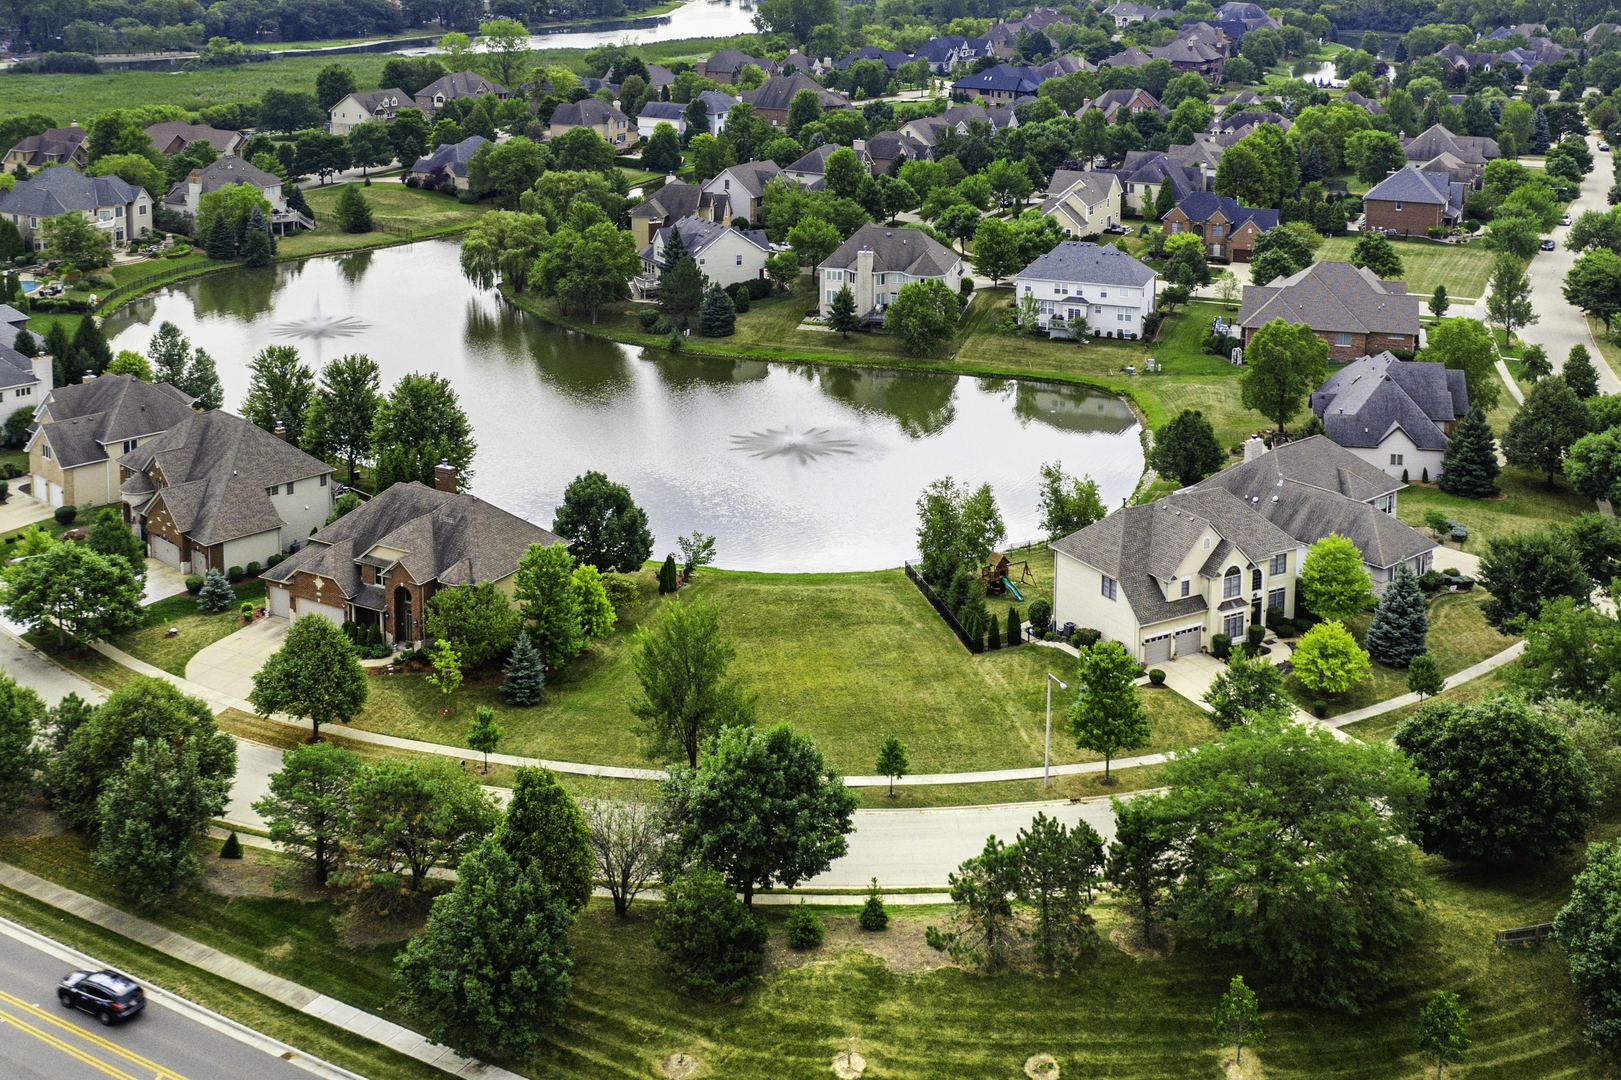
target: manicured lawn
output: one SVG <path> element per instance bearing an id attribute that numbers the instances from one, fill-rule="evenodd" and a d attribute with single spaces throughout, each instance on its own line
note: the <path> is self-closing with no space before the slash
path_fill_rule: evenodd
<path id="1" fill-rule="evenodd" d="M 848 574 L 782 575 L 708 570 L 691 587 L 697 596 L 716 600 L 739 651 L 734 670 L 757 697 L 759 723 L 787 722 L 816 738 L 831 764 L 846 773 L 872 774 L 878 746 L 890 734 L 907 743 L 913 774 L 1037 766 L 1042 762 L 1044 715 L 1043 679 L 1048 670 L 1070 683 L 1075 660 L 1061 651 L 1030 645 L 972 656 L 962 646 L 899 570 Z M 551 680 L 542 704 L 530 709 L 512 709 L 497 695 L 498 676 L 465 687 L 453 697 L 454 715 L 439 715 L 445 698 L 420 675 L 374 675 L 370 702 L 355 725 L 392 734 L 464 746 L 466 726 L 478 704 L 496 708 L 506 732 L 501 751 L 559 760 L 635 765 L 646 762 L 630 705 L 641 693 L 629 663 L 628 631 L 650 614 L 656 599 L 651 596 L 612 636 Z M 1144 695 L 1154 721 L 1153 751 L 1201 743 L 1216 733 L 1200 709 L 1171 692 Z M 1053 762 L 1100 760 L 1054 730 Z M 1068 703 L 1055 694 L 1055 730 Z M 991 605 L 999 619 L 1006 615 L 1007 602 Z"/>
<path id="2" fill-rule="evenodd" d="M 344 233 L 334 222 L 332 211 L 346 183 L 306 189 L 305 196 L 315 214 L 318 225 L 316 230 L 301 232 L 278 242 L 278 256 L 314 255 L 327 251 L 395 242 L 406 235 L 463 228 L 471 225 L 490 208 L 489 204 L 462 205 L 454 196 L 388 183 L 359 188 L 373 208 L 374 232 L 360 234 Z"/>
<path id="3" fill-rule="evenodd" d="M 1550 489 L 1543 476 L 1530 474 L 1518 468 L 1506 467 L 1497 479 L 1505 497 L 1489 500 L 1475 500 L 1446 494 L 1435 487 L 1414 483 L 1400 492 L 1397 501 L 1398 516 L 1409 525 L 1422 526 L 1425 509 L 1433 507 L 1469 527 L 1469 537 L 1463 549 L 1478 554 L 1484 553 L 1488 541 L 1496 536 L 1533 529 L 1549 522 L 1565 521 L 1596 509 L 1594 502 L 1575 493 L 1561 477 Z"/>
<path id="4" fill-rule="evenodd" d="M 111 639 L 110 644 L 172 674 L 184 677 L 187 662 L 201 649 L 243 628 L 237 606 L 219 614 L 202 614 L 197 607 L 197 598 L 186 593 L 160 601 L 146 608 L 146 622 L 142 628 Z M 252 601 L 256 607 L 264 605 L 265 589 L 263 582 L 257 579 L 245 579 L 232 587 L 239 601 Z M 180 632 L 172 637 L 167 636 L 169 628 L 177 628 Z"/>
<path id="5" fill-rule="evenodd" d="M 1491 671 L 1477 679 L 1454 686 L 1449 686 L 1432 699 L 1460 704 L 1472 704 L 1498 695 L 1513 688 L 1506 674 L 1519 663 L 1515 661 Z M 1388 740 L 1401 722 L 1423 706 L 1415 704 L 1345 725 L 1343 730 L 1369 742 Z"/>
<path id="6" fill-rule="evenodd" d="M 1509 647 L 1517 639 L 1501 635 L 1486 622 L 1478 606 L 1485 594 L 1473 592 L 1438 595 L 1428 606 L 1429 630 L 1428 645 L 1444 677 L 1449 676 Z M 1339 697 L 1326 697 L 1329 715 L 1336 715 L 1365 707 L 1407 693 L 1405 669 L 1387 667 L 1375 661 L 1370 676 Z M 1306 688 L 1295 675 L 1286 678 L 1285 687 L 1298 704 L 1307 709 L 1318 695 Z M 1364 639 L 1372 614 L 1365 613 L 1349 620 L 1347 624 L 1360 643 Z"/>
<path id="7" fill-rule="evenodd" d="M 1427 298 L 1438 285 L 1444 284 L 1453 300 L 1480 298 L 1484 294 L 1493 254 L 1478 241 L 1465 244 L 1442 244 L 1426 240 L 1398 239 L 1390 241 L 1403 260 L 1404 272 L 1397 278 L 1406 282 L 1408 294 Z M 1349 261 L 1356 240 L 1355 236 L 1329 237 L 1317 254 L 1318 261 Z"/>
<path id="8" fill-rule="evenodd" d="M 136 672 L 91 649 L 77 650 L 70 646 L 65 648 L 57 646 L 55 635 L 31 632 L 26 635 L 27 642 L 65 668 L 109 690 L 114 690 L 138 677 Z"/>

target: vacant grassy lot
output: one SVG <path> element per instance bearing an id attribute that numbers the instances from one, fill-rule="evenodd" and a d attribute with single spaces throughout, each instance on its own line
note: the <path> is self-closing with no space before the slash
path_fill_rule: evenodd
<path id="1" fill-rule="evenodd" d="M 112 639 L 110 644 L 174 675 L 184 676 L 186 663 L 203 648 L 243 628 L 237 606 L 219 614 L 203 614 L 197 609 L 197 598 L 186 593 L 160 601 L 146 608 L 145 626 Z M 239 601 L 252 601 L 256 607 L 264 605 L 265 585 L 257 579 L 247 579 L 232 587 Z M 177 628 L 180 632 L 172 637 L 167 636 L 170 628 Z"/>
<path id="2" fill-rule="evenodd" d="M 445 194 L 408 188 L 399 184 L 388 183 L 359 188 L 372 207 L 374 230 L 360 234 L 342 232 L 335 223 L 332 211 L 343 189 L 353 185 L 341 184 L 306 189 L 305 194 L 318 223 L 315 231 L 305 231 L 278 241 L 278 255 L 283 257 L 313 255 L 332 251 L 393 243 L 411 235 L 467 228 L 489 209 L 489 204 L 466 205 Z"/>
<path id="3" fill-rule="evenodd" d="M 1422 526 L 1425 510 L 1433 507 L 1469 528 L 1469 537 L 1463 549 L 1480 555 L 1493 537 L 1536 528 L 1550 522 L 1566 521 L 1597 508 L 1592 501 L 1575 493 L 1561 477 L 1551 489 L 1543 476 L 1506 466 L 1498 478 L 1498 485 L 1505 495 L 1499 499 L 1477 500 L 1449 495 L 1432 486 L 1413 484 L 1401 491 L 1397 500 L 1398 517 L 1409 525 Z"/>
<path id="4" fill-rule="evenodd" d="M 1428 298 L 1438 285 L 1445 285 L 1450 298 L 1474 300 L 1484 295 L 1493 254 L 1477 241 L 1466 244 L 1443 244 L 1427 240 L 1397 239 L 1390 241 L 1403 261 L 1405 271 L 1397 278 L 1406 282 L 1408 293 Z M 1318 261 L 1349 261 L 1357 237 L 1329 237 L 1317 254 Z"/>

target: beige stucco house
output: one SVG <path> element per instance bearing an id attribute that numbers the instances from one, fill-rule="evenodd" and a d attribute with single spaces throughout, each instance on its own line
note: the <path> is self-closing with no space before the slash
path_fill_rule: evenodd
<path id="1" fill-rule="evenodd" d="M 116 460 L 192 415 L 192 398 L 166 383 L 150 384 L 128 375 L 105 375 L 48 391 L 36 408 L 35 425 L 27 444 L 32 495 L 54 506 L 72 505 L 87 506 L 116 503 L 122 479 Z"/>

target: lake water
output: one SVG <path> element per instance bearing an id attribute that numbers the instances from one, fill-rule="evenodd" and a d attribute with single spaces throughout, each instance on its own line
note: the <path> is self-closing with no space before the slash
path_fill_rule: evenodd
<path id="1" fill-rule="evenodd" d="M 626 42 L 641 44 L 701 38 L 721 38 L 754 33 L 754 6 L 737 0 L 690 0 L 666 15 L 649 17 L 658 20 L 654 25 L 637 27 L 610 27 L 597 30 L 532 34 L 529 40 L 531 49 L 592 48 L 604 44 Z M 399 50 L 405 56 L 427 55 L 441 52 L 437 47 Z M 634 21 L 638 18 L 632 13 L 625 18 Z"/>
<path id="2" fill-rule="evenodd" d="M 916 500 L 924 485 L 943 475 L 993 486 L 1012 540 L 1038 538 L 1038 468 L 1059 459 L 1069 472 L 1091 474 L 1108 506 L 1131 494 L 1144 465 L 1137 421 L 1121 400 L 1060 384 L 889 370 L 726 360 L 632 348 L 565 331 L 510 307 L 460 276 L 455 242 L 429 242 L 201 278 L 148 296 L 122 308 L 106 327 L 112 348 L 144 351 L 161 321 L 172 321 L 216 359 L 228 409 L 238 409 L 247 389 L 249 359 L 267 344 L 295 344 L 312 368 L 345 353 L 366 353 L 381 366 L 385 391 L 405 373 L 435 372 L 451 380 L 480 444 L 467 490 L 546 527 L 570 479 L 593 468 L 626 485 L 650 517 L 660 557 L 695 528 L 718 537 L 719 566 L 774 571 L 832 571 L 893 567 L 915 554 Z"/>

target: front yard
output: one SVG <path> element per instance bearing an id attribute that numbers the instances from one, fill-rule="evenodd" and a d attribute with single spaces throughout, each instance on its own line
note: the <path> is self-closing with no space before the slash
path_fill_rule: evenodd
<path id="1" fill-rule="evenodd" d="M 1408 293 L 1427 299 L 1438 285 L 1444 285 L 1453 301 L 1478 299 L 1484 296 L 1493 255 L 1478 239 L 1465 244 L 1444 244 L 1424 239 L 1395 238 L 1390 242 L 1403 261 L 1404 271 L 1397 279 L 1406 281 Z M 1317 261 L 1349 261 L 1356 239 L 1355 235 L 1328 238 L 1317 254 Z"/>
<path id="2" fill-rule="evenodd" d="M 251 601 L 257 608 L 263 606 L 265 595 L 264 583 L 256 578 L 241 581 L 232 587 L 239 601 L 229 611 L 216 614 L 204 614 L 198 610 L 196 596 L 184 593 L 160 601 L 145 608 L 146 618 L 144 627 L 112 639 L 109 643 L 127 653 L 177 676 L 184 677 L 187 662 L 205 647 L 241 629 L 239 606 L 242 601 Z M 168 636 L 171 628 L 180 631 L 173 636 Z"/>

